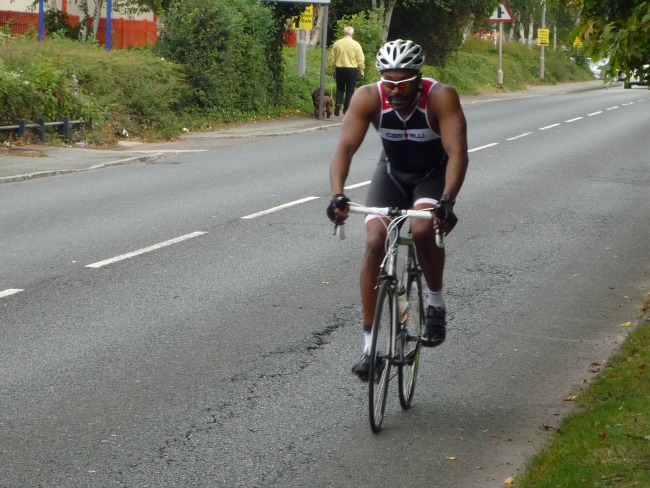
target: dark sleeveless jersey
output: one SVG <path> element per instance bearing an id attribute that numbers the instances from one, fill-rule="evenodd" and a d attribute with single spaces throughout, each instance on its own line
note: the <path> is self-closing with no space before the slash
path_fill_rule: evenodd
<path id="1" fill-rule="evenodd" d="M 379 82 L 377 86 L 381 98 L 382 108 L 378 131 L 391 169 L 401 172 L 416 173 L 427 173 L 432 170 L 445 168 L 447 160 L 447 155 L 443 148 L 440 136 L 430 126 L 427 115 L 427 102 L 429 93 L 437 81 L 429 78 L 423 78 L 420 99 L 413 112 L 404 120 L 391 106 Z"/>

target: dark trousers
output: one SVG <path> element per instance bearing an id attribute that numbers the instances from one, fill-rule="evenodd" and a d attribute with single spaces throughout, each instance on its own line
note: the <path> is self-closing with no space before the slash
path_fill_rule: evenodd
<path id="1" fill-rule="evenodd" d="M 343 103 L 343 112 L 345 113 L 349 106 L 351 98 L 354 92 L 358 74 L 358 68 L 348 68 L 336 67 L 336 97 L 335 102 L 337 106 L 341 106 Z"/>

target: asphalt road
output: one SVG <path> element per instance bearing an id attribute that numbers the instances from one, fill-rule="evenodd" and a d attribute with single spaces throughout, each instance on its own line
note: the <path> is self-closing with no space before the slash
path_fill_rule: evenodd
<path id="1" fill-rule="evenodd" d="M 446 344 L 425 354 L 413 409 L 402 413 L 393 391 L 383 433 L 372 435 L 366 417 L 366 389 L 348 371 L 361 349 L 357 271 L 363 245 L 363 227 L 350 223 L 345 242 L 335 239 L 323 214 L 328 195 L 327 164 L 339 128 L 269 138 L 235 139 L 198 138 L 190 142 L 193 152 L 170 152 L 152 161 L 0 185 L 0 290 L 24 290 L 0 298 L 0 487 L 348 487 L 357 486 L 496 487 L 516 472 L 573 404 L 564 399 L 578 393 L 624 337 L 620 323 L 635 319 L 649 282 L 648 120 L 649 91 L 619 89 L 467 103 L 471 168 L 457 208 L 461 222 L 449 239 L 446 290 L 451 326 Z M 370 133 L 355 160 L 346 193 L 361 202 L 378 152 L 377 137 Z"/>

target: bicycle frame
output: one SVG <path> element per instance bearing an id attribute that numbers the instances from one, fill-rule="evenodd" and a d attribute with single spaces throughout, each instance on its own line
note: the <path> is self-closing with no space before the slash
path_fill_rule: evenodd
<path id="1" fill-rule="evenodd" d="M 405 237 L 401 235 L 401 224 L 409 216 L 401 216 L 390 222 L 387 228 L 386 251 L 380 270 L 377 288 L 384 281 L 389 281 L 392 291 L 393 302 L 391 312 L 390 349 L 387 353 L 392 364 L 398 366 L 404 364 L 403 350 L 396 347 L 397 337 L 401 331 L 400 326 L 402 322 L 398 302 L 398 295 L 401 288 L 406 288 L 409 273 L 415 268 L 419 268 L 414 243 L 411 237 Z M 401 276 L 398 276 L 397 260 L 400 246 L 404 247 L 407 254 Z"/>
<path id="2" fill-rule="evenodd" d="M 385 409 L 391 367 L 396 366 L 398 371 L 400 404 L 405 409 L 410 408 L 413 396 L 419 364 L 420 337 L 423 317 L 421 282 L 421 274 L 412 237 L 401 236 L 402 225 L 408 218 L 420 218 L 430 220 L 434 217 L 431 210 L 407 210 L 391 208 L 364 207 L 350 202 L 349 213 L 378 215 L 391 218 L 386 227 L 387 232 L 384 258 L 380 266 L 380 275 L 378 281 L 378 296 L 373 325 L 372 345 L 370 351 L 371 362 L 369 376 L 369 410 L 371 427 L 374 432 L 380 431 Z M 417 307 L 414 321 L 407 310 L 400 310 L 398 296 L 402 288 L 406 294 L 406 304 L 414 298 L 410 295 L 413 289 L 417 290 Z M 405 262 L 398 265 L 399 246 L 405 247 Z M 441 246 L 443 241 L 438 240 L 437 244 Z"/>

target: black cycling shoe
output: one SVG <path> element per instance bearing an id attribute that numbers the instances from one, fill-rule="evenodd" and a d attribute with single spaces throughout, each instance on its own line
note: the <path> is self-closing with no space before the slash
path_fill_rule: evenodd
<path id="1" fill-rule="evenodd" d="M 363 381 L 368 381 L 369 370 L 370 362 L 370 355 L 364 352 L 364 353 L 361 357 L 360 361 L 354 364 L 352 368 L 352 372 L 358 376 Z"/>
<path id="2" fill-rule="evenodd" d="M 425 330 L 423 335 L 421 338 L 421 344 L 426 347 L 435 347 L 443 343 L 446 337 L 446 311 L 444 308 L 428 306 L 425 312 Z"/>
<path id="3" fill-rule="evenodd" d="M 364 352 L 359 362 L 353 365 L 352 372 L 358 376 L 360 380 L 364 381 L 368 381 L 369 377 L 370 358 L 369 354 Z M 376 365 L 376 369 L 375 373 L 376 379 L 380 377 L 385 365 L 384 361 L 378 359 Z"/>

